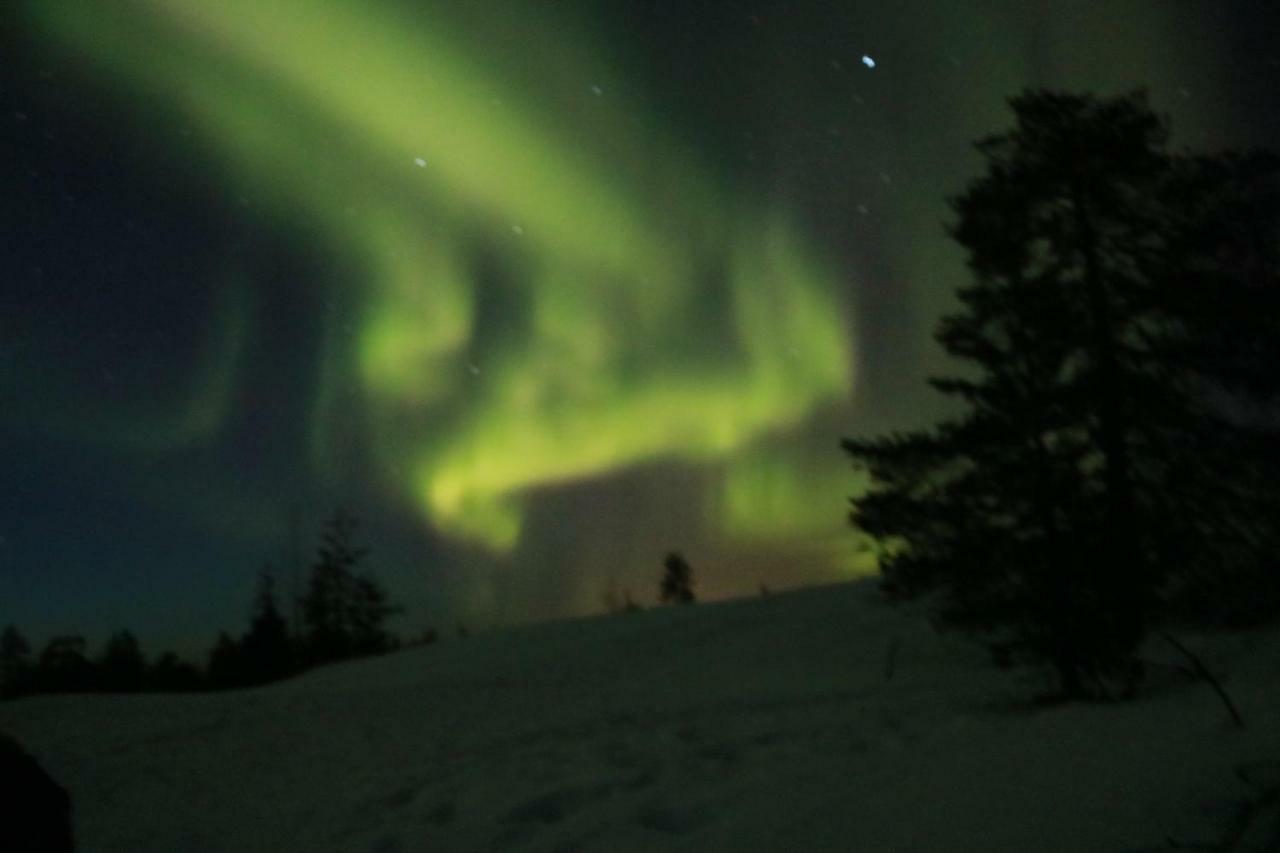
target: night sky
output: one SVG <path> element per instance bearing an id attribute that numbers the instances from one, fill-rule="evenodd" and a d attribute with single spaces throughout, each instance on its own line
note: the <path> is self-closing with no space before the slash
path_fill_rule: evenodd
<path id="1" fill-rule="evenodd" d="M 321 518 L 341 503 L 361 518 L 369 565 L 407 608 L 396 629 L 502 624 L 599 610 L 610 585 L 652 602 L 666 551 L 683 551 L 705 599 L 851 577 L 867 568 L 844 514 L 858 483 L 838 439 L 927 424 L 944 410 L 922 379 L 949 367 L 928 333 L 964 277 L 963 257 L 945 236 L 946 201 L 982 168 L 971 142 L 1011 125 L 1005 99 L 1028 85 L 1119 94 L 1143 85 L 1173 124 L 1175 145 L 1199 148 L 1279 143 L 1280 15 L 1263 2 L 710 2 L 454 2 L 450 0 L 20 0 L 0 13 L 0 622 L 16 622 L 31 638 L 132 628 L 148 650 L 207 648 L 219 627 L 243 630 L 258 568 L 309 560 Z"/>

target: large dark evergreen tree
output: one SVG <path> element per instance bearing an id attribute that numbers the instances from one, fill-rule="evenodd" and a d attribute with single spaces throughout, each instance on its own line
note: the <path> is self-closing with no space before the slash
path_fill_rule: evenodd
<path id="1" fill-rule="evenodd" d="M 998 651 L 1051 663 L 1067 696 L 1090 694 L 1102 677 L 1123 669 L 1158 609 L 1160 592 L 1175 558 L 1197 576 L 1220 557 L 1224 538 L 1243 524 L 1258 532 L 1264 487 L 1225 489 L 1224 464 L 1236 471 L 1266 440 L 1223 415 L 1218 391 L 1263 395 L 1274 378 L 1257 361 L 1266 320 L 1245 331 L 1227 328 L 1239 311 L 1256 310 L 1274 297 L 1275 196 L 1258 188 L 1276 177 L 1275 164 L 1263 157 L 1192 158 L 1167 152 L 1167 128 L 1139 95 L 1110 99 L 1034 91 L 1012 100 L 1016 129 L 978 143 L 988 170 L 952 203 L 958 219 L 951 232 L 966 251 L 974 282 L 958 291 L 963 310 L 942 320 L 935 336 L 951 355 L 971 365 L 962 376 L 929 380 L 936 389 L 963 402 L 963 414 L 930 430 L 874 440 L 846 440 L 843 447 L 872 473 L 872 491 L 854 502 L 853 522 L 880 542 L 885 588 L 903 596 L 944 589 L 941 623 L 987 632 Z M 1205 310 L 1219 298 L 1232 303 L 1233 311 Z M 1230 253 L 1248 248 L 1248 264 Z"/>
<path id="2" fill-rule="evenodd" d="M 1170 601 L 1185 616 L 1236 625 L 1260 622 L 1280 614 L 1280 405 L 1280 249 L 1280 159 L 1268 152 L 1178 157 L 1165 199 L 1172 223 L 1167 256 L 1160 272 L 1162 305 L 1170 319 L 1161 334 L 1148 337 L 1167 382 L 1181 381 L 1199 405 L 1195 418 L 1184 418 L 1176 429 L 1158 421 L 1144 425 L 1143 438 L 1166 462 L 1164 490 L 1157 496 L 1170 519 L 1177 519 L 1178 534 L 1164 537 L 1164 560 L 1170 565 Z"/>

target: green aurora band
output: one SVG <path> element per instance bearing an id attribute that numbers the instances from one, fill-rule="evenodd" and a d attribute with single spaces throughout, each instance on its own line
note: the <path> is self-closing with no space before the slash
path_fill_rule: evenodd
<path id="1" fill-rule="evenodd" d="M 724 481 L 707 512 L 727 536 L 831 530 L 849 479 L 828 474 L 831 488 L 813 487 L 776 436 L 851 393 L 854 369 L 848 319 L 830 263 L 807 246 L 791 223 L 749 196 L 720 186 L 683 146 L 644 119 L 644 107 L 603 63 L 539 16 L 503 9 L 492 27 L 520 38 L 472 43 L 460 37 L 466 13 L 437 3 L 429 27 L 400 18 L 395 5 L 341 0 L 121 0 L 32 4 L 45 34 L 156 105 L 161 121 L 185 124 L 238 191 L 271 215 L 270 226 L 315 228 L 331 252 L 360 269 L 358 280 L 342 282 L 341 304 L 353 306 L 350 334 L 338 322 L 328 331 L 312 411 L 312 456 L 321 469 L 354 419 L 387 484 L 442 532 L 506 553 L 521 536 L 522 506 L 530 491 L 663 458 L 726 463 Z M 540 67 L 541 89 L 515 75 L 521 60 Z M 233 374 L 224 369 L 206 398 L 225 399 Z M 226 406 L 201 405 L 200 435 L 215 429 L 208 419 Z M 833 498 L 815 518 L 802 510 L 828 494 Z M 243 317 L 234 323 L 237 336 L 253 325 Z"/>

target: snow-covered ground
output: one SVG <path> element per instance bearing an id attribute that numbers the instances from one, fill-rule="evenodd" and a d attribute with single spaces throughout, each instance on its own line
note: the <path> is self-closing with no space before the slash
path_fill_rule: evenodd
<path id="1" fill-rule="evenodd" d="M 1220 674 L 1249 725 L 1237 730 L 1210 687 L 1158 669 L 1141 698 L 1126 704 L 1033 708 L 1025 700 L 1046 685 L 991 668 L 986 653 L 959 637 L 934 635 L 920 606 L 890 608 L 865 584 L 846 584 L 741 601 L 672 608 L 484 633 L 316 671 L 277 686 L 219 694 L 38 697 L 0 705 L 0 728 L 15 735 L 72 794 L 80 849 L 89 853 L 498 851 L 1151 851 L 1214 841 L 1245 827 L 1238 850 L 1280 849 L 1276 807 L 1246 825 L 1241 811 L 1280 779 L 1280 631 L 1183 638 Z M 1178 663 L 1177 654 L 1153 642 L 1148 657 Z"/>

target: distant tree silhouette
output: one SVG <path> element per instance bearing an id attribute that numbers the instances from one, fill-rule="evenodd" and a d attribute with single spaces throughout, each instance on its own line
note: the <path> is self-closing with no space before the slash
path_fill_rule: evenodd
<path id="1" fill-rule="evenodd" d="M 356 519 L 339 509 L 326 523 L 308 594 L 300 603 L 305 611 L 307 634 L 301 641 L 292 637 L 276 596 L 274 574 L 269 565 L 260 570 L 248 630 L 240 639 L 224 629 L 210 650 L 203 670 L 168 651 L 149 667 L 136 637 L 124 629 L 112 635 L 94 663 L 86 658 L 84 637 L 64 636 L 51 639 L 34 667 L 30 664 L 30 644 L 13 625 L 0 632 L 0 699 L 36 692 L 106 691 L 129 692 L 144 690 L 183 691 L 231 688 L 262 684 L 286 677 L 306 666 L 356 655 L 383 653 L 400 647 L 401 639 L 385 629 L 386 618 L 400 612 L 373 575 L 353 571 L 367 550 L 351 545 Z"/>
<path id="2" fill-rule="evenodd" d="M 401 612 L 401 608 L 390 604 L 388 594 L 371 575 L 365 574 L 354 578 L 349 609 L 350 639 L 352 652 L 359 655 L 378 654 L 391 650 L 398 645 L 397 639 L 383 628 L 387 617 Z"/>
<path id="3" fill-rule="evenodd" d="M 215 689 L 222 689 L 243 686 L 248 683 L 243 652 L 240 643 L 235 640 L 225 631 L 221 631 L 215 644 L 209 654 L 207 668 L 207 681 L 209 686 Z"/>
<path id="4" fill-rule="evenodd" d="M 665 571 L 660 586 L 660 601 L 664 603 L 680 603 L 685 604 L 694 602 L 692 570 L 685 558 L 678 552 L 670 552 L 663 563 Z"/>
<path id="5" fill-rule="evenodd" d="M 129 631 L 120 631 L 110 637 L 96 661 L 86 659 L 84 638 L 76 636 L 60 637 L 52 639 L 42 652 L 38 666 L 30 662 L 30 645 L 16 628 L 9 626 L 0 636 L 0 698 L 10 698 L 37 692 L 66 692 L 96 690 L 115 692 L 132 692 L 144 690 L 193 691 L 206 687 L 200 668 L 180 660 L 174 652 L 166 652 L 153 666 L 148 667 L 136 638 Z"/>
<path id="6" fill-rule="evenodd" d="M 286 621 L 277 605 L 274 590 L 274 576 L 269 566 L 260 571 L 252 616 L 249 630 L 240 644 L 240 651 L 244 667 L 244 678 L 248 683 L 259 684 L 283 678 L 294 671 L 293 646 Z"/>
<path id="7" fill-rule="evenodd" d="M 1010 101 L 1018 122 L 1014 130 L 978 143 L 989 169 L 952 203 L 958 219 L 951 233 L 966 250 L 974 282 L 959 291 L 962 310 L 941 320 L 935 337 L 951 355 L 970 364 L 969 374 L 929 380 L 933 388 L 964 403 L 965 414 L 927 430 L 870 440 L 844 440 L 843 448 L 872 473 L 872 490 L 854 503 L 852 521 L 879 542 L 885 591 L 904 597 L 945 590 L 939 623 L 984 632 L 1000 656 L 1049 662 L 1068 698 L 1093 694 L 1107 676 L 1129 672 L 1131 655 L 1157 612 L 1173 561 L 1200 575 L 1242 527 L 1271 542 L 1262 510 L 1273 497 L 1257 475 L 1243 488 L 1228 488 L 1230 477 L 1259 462 L 1267 438 L 1233 423 L 1214 406 L 1213 389 L 1248 389 L 1268 376 L 1256 361 L 1274 312 L 1241 342 L 1224 327 L 1231 317 L 1207 305 L 1217 298 L 1257 312 L 1275 301 L 1274 265 L 1258 235 L 1276 233 L 1275 163 L 1262 156 L 1180 157 L 1167 153 L 1167 129 L 1140 94 L 1110 99 L 1030 91 Z"/>
<path id="8" fill-rule="evenodd" d="M 382 652 L 392 647 L 392 640 L 383 627 L 387 617 L 400 610 L 389 604 L 387 594 L 370 574 L 357 574 L 356 568 L 369 551 L 354 544 L 354 536 L 358 523 L 354 516 L 339 508 L 325 523 L 316 560 L 313 564 L 308 589 L 302 600 L 302 611 L 307 655 L 311 663 L 321 663 L 355 655 Z"/>
<path id="9" fill-rule="evenodd" d="M 36 689 L 46 692 L 79 692 L 92 690 L 95 686 L 94 669 L 86 656 L 86 640 L 81 636 L 60 636 L 51 638 L 41 653 L 36 674 Z"/>
<path id="10" fill-rule="evenodd" d="M 0 635 L 0 699 L 13 698 L 24 694 L 32 688 L 33 666 L 31 660 L 31 647 L 28 641 L 14 625 L 8 625 Z"/>
<path id="11" fill-rule="evenodd" d="M 109 692 L 137 692 L 144 688 L 147 665 L 136 637 L 126 629 L 114 634 L 109 638 L 97 663 L 96 671 L 98 687 Z"/>
<path id="12" fill-rule="evenodd" d="M 317 558 L 312 566 L 309 585 L 302 602 L 302 612 L 308 654 L 313 664 L 338 659 L 351 654 L 348 608 L 354 585 L 354 571 L 359 562 L 367 553 L 366 549 L 356 547 L 352 541 L 357 524 L 354 517 L 339 509 L 325 522 Z"/>
<path id="13" fill-rule="evenodd" d="M 173 651 L 165 651 L 148 670 L 146 681 L 149 689 L 166 692 L 190 692 L 202 689 L 205 685 L 201 672 L 195 665 L 183 660 Z"/>

